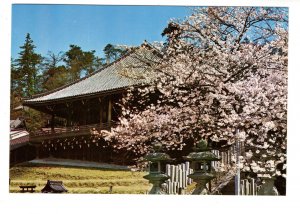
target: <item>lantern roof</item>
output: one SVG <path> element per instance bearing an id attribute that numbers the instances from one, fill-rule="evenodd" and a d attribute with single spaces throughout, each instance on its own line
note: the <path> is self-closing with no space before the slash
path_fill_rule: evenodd
<path id="1" fill-rule="evenodd" d="M 147 155 L 144 157 L 145 161 L 157 162 L 160 161 L 171 161 L 174 159 L 170 158 L 170 156 L 168 154 L 160 152 L 153 152 L 155 153 L 151 153 Z"/>
<path id="2" fill-rule="evenodd" d="M 193 152 L 189 154 L 190 155 L 184 157 L 186 160 L 191 161 L 217 161 L 221 160 L 216 155 L 210 151 L 204 151 L 202 152 Z"/>

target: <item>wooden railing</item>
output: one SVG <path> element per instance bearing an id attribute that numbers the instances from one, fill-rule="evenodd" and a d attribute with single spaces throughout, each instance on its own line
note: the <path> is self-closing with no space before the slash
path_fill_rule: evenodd
<path id="1" fill-rule="evenodd" d="M 22 137 L 23 136 L 28 135 L 28 132 L 25 130 L 18 130 L 20 131 L 15 131 L 10 133 L 10 139 L 13 139 L 20 136 Z"/>
<path id="2" fill-rule="evenodd" d="M 114 123 L 110 123 L 94 124 L 79 126 L 66 127 L 54 128 L 55 129 L 47 128 L 43 128 L 40 130 L 30 133 L 30 138 L 31 140 L 44 139 L 56 137 L 63 137 L 75 135 L 95 134 L 101 130 L 109 130 Z"/>

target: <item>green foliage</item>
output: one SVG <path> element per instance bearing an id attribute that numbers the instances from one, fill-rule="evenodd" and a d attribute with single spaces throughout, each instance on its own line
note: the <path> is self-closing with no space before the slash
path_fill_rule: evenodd
<path id="1" fill-rule="evenodd" d="M 119 58 L 127 52 L 127 49 L 124 49 L 117 46 L 115 46 L 111 44 L 107 44 L 104 48 L 103 50 L 106 57 L 106 63 L 108 64 L 113 61 L 114 61 Z"/>
<path id="2" fill-rule="evenodd" d="M 27 97 L 32 95 L 36 93 L 38 90 L 38 67 L 40 64 L 42 59 L 41 55 L 38 54 L 34 52 L 35 47 L 29 33 L 26 35 L 26 39 L 24 45 L 20 47 L 21 49 L 18 60 L 17 58 L 16 61 L 16 67 L 12 68 L 13 77 L 16 78 L 14 83 L 14 87 L 18 87 L 23 97 Z"/>
<path id="3" fill-rule="evenodd" d="M 30 96 L 41 91 L 41 86 L 40 81 L 41 75 L 39 69 L 42 61 L 42 57 L 34 51 L 35 47 L 29 33 L 28 35 L 27 33 L 24 45 L 20 47 L 21 50 L 19 54 L 19 58 L 15 59 L 11 59 L 11 90 L 10 99 L 11 119 L 15 119 L 18 117 L 24 116 L 23 115 L 22 111 L 14 111 L 14 109 L 22 104 L 22 99 Z"/>
<path id="4" fill-rule="evenodd" d="M 90 51 L 83 51 L 80 46 L 74 45 L 70 45 L 70 49 L 65 53 L 64 61 L 66 64 L 67 69 L 70 73 L 72 81 L 76 80 L 88 74 L 92 73 L 101 66 L 102 66 L 102 60 L 96 56 L 95 57 L 95 52 L 94 50 Z"/>
<path id="5" fill-rule="evenodd" d="M 66 67 L 64 65 L 60 65 L 64 57 L 64 55 L 61 51 L 57 54 L 51 53 L 53 52 L 48 52 L 47 57 L 43 57 L 43 77 L 41 81 L 42 81 L 42 90 L 44 91 L 48 91 L 59 87 L 63 85 L 68 82 L 69 82 L 69 76 L 67 73 Z"/>
<path id="6" fill-rule="evenodd" d="M 28 131 L 34 131 L 38 130 L 44 126 L 46 122 L 49 117 L 49 116 L 45 114 L 40 112 L 33 109 L 25 109 L 27 110 L 23 110 L 24 120 L 25 118 L 26 127 Z"/>
<path id="7" fill-rule="evenodd" d="M 11 119 L 16 119 L 21 116 L 21 112 L 19 111 L 14 111 L 14 109 L 22 104 L 21 100 L 22 98 L 22 88 L 20 84 L 20 77 L 14 60 L 12 58 L 11 60 L 11 81 L 10 100 L 10 105 L 11 115 Z"/>
<path id="8" fill-rule="evenodd" d="M 54 72 L 53 76 L 49 77 L 45 83 L 44 82 L 44 86 L 43 86 L 46 91 L 52 90 L 62 86 L 71 81 L 70 76 L 68 72 L 64 66 L 60 66 L 56 68 L 55 69 L 55 74 Z"/>
<path id="9" fill-rule="evenodd" d="M 54 67 L 50 67 L 46 69 L 44 73 L 43 84 L 43 91 L 49 91 L 57 88 L 62 86 L 71 81 L 71 77 L 69 73 L 69 72 L 64 65 L 59 65 L 61 66 Z"/>

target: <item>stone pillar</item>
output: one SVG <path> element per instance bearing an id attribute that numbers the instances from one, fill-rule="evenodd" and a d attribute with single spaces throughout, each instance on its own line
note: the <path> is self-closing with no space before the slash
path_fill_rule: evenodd
<path id="1" fill-rule="evenodd" d="M 253 178 L 251 178 L 251 191 L 250 189 L 251 195 L 256 195 L 256 188 L 255 179 Z"/>

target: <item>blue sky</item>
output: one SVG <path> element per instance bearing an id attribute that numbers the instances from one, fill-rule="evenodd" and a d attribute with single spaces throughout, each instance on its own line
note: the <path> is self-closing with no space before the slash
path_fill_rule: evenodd
<path id="1" fill-rule="evenodd" d="M 145 40 L 150 42 L 163 40 L 161 33 L 171 18 L 183 18 L 192 12 L 190 7 L 172 6 L 122 6 L 78 5 L 26 5 L 16 4 L 12 6 L 12 58 L 17 58 L 20 51 L 20 46 L 24 44 L 26 34 L 30 33 L 36 47 L 36 52 L 45 56 L 49 50 L 55 53 L 68 50 L 70 44 L 74 44 L 80 46 L 84 51 L 95 50 L 97 56 L 103 56 L 102 49 L 109 43 L 114 44 L 139 45 Z"/>

